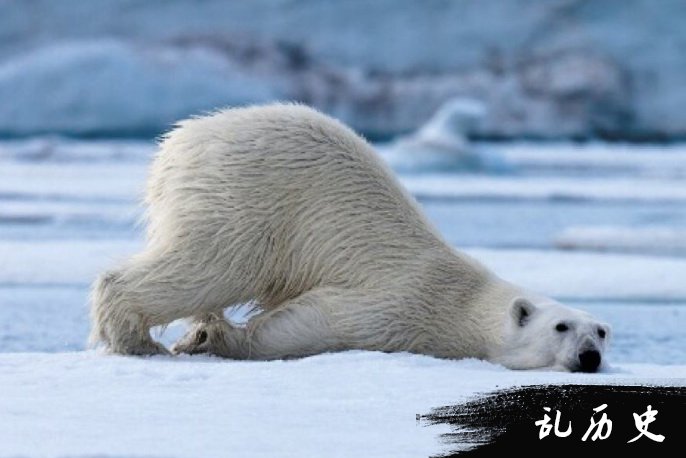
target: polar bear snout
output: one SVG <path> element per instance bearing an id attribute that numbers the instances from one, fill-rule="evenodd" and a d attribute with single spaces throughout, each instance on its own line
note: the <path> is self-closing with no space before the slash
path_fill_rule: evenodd
<path id="1" fill-rule="evenodd" d="M 606 338 L 609 332 L 609 326 L 599 323 L 592 319 L 589 319 L 590 326 L 583 326 L 584 334 L 581 338 L 577 347 L 577 357 L 575 362 L 572 366 L 571 371 L 578 372 L 593 373 L 598 371 L 602 367 L 603 361 L 603 354 L 606 347 Z"/>
<path id="2" fill-rule="evenodd" d="M 589 373 L 596 372 L 600 366 L 601 362 L 601 355 L 599 351 L 594 349 L 582 351 L 579 355 L 579 371 Z"/>

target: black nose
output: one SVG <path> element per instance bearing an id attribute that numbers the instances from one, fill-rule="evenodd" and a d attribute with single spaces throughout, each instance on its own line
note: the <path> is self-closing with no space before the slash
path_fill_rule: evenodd
<path id="1" fill-rule="evenodd" d="M 584 351 L 579 354 L 580 368 L 581 372 L 595 372 L 600 365 L 601 361 L 601 357 L 599 352 L 595 350 L 587 350 L 589 351 Z"/>

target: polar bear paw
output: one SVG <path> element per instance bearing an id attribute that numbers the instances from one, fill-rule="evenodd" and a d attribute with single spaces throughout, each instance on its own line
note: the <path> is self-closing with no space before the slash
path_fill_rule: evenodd
<path id="1" fill-rule="evenodd" d="M 137 345 L 129 347 L 126 353 L 131 355 L 140 356 L 169 355 L 170 353 L 165 346 L 159 343 L 152 340 L 146 340 L 141 342 Z"/>
<path id="2" fill-rule="evenodd" d="M 172 354 L 209 354 L 226 357 L 231 357 L 227 342 L 227 336 L 238 329 L 234 327 L 222 317 L 212 314 L 199 321 L 194 322 L 184 336 L 179 339 L 171 348 Z"/>

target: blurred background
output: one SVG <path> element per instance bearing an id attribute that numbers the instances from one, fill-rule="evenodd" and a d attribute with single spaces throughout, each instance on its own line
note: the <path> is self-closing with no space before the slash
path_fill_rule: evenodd
<path id="1" fill-rule="evenodd" d="M 87 287 L 98 271 L 138 250 L 143 245 L 139 203 L 156 138 L 180 119 L 224 107 L 278 101 L 299 101 L 341 119 L 369 139 L 398 174 L 448 240 L 508 279 L 599 315 L 615 326 L 612 360 L 624 362 L 686 364 L 686 145 L 686 2 L 679 0 L 416 0 L 256 0 L 250 1 L 0 0 L 0 351 L 59 351 L 84 349 L 88 328 Z M 184 329 L 180 323 L 160 337 L 168 343 Z"/>
<path id="2" fill-rule="evenodd" d="M 0 130 L 6 135 L 63 134 L 97 136 L 144 136 L 159 133 L 179 118 L 220 106 L 296 99 L 339 117 L 372 139 L 384 139 L 412 131 L 424 123 L 445 100 L 454 97 L 473 98 L 483 105 L 484 118 L 467 133 L 476 138 L 671 140 L 686 136 L 686 92 L 682 87 L 686 69 L 685 3 L 680 0 L 607 0 L 600 2 L 580 0 L 428 0 L 352 0 L 156 1 L 5 0 L 0 3 Z"/>

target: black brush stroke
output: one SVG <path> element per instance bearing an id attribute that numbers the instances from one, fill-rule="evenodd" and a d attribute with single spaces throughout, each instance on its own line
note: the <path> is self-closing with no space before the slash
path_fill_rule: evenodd
<path id="1" fill-rule="evenodd" d="M 686 387 L 629 386 L 623 385 L 548 385 L 544 386 L 528 386 L 503 390 L 487 394 L 459 405 L 440 407 L 420 417 L 425 426 L 447 423 L 452 431 L 440 437 L 453 451 L 441 457 L 463 457 L 506 456 L 519 451 L 537 456 L 543 453 L 553 454 L 582 452 L 584 458 L 591 456 L 613 456 L 617 453 L 652 453 L 656 456 L 667 456 L 669 446 L 674 450 L 683 450 L 686 443 Z M 605 411 L 613 423 L 611 435 L 603 441 L 580 440 L 589 426 L 593 409 L 602 404 L 607 404 Z M 633 443 L 626 443 L 638 434 L 632 413 L 643 414 L 649 405 L 659 412 L 647 429 L 652 433 L 665 435 L 665 442 L 659 443 L 642 437 Z M 564 431 L 571 420 L 573 433 L 567 438 L 557 438 L 552 431 L 546 438 L 539 440 L 539 426 L 533 424 L 544 417 L 544 406 L 551 408 L 550 423 L 554 425 L 556 409 L 561 411 L 560 429 Z M 598 420 L 602 414 L 596 414 Z"/>

